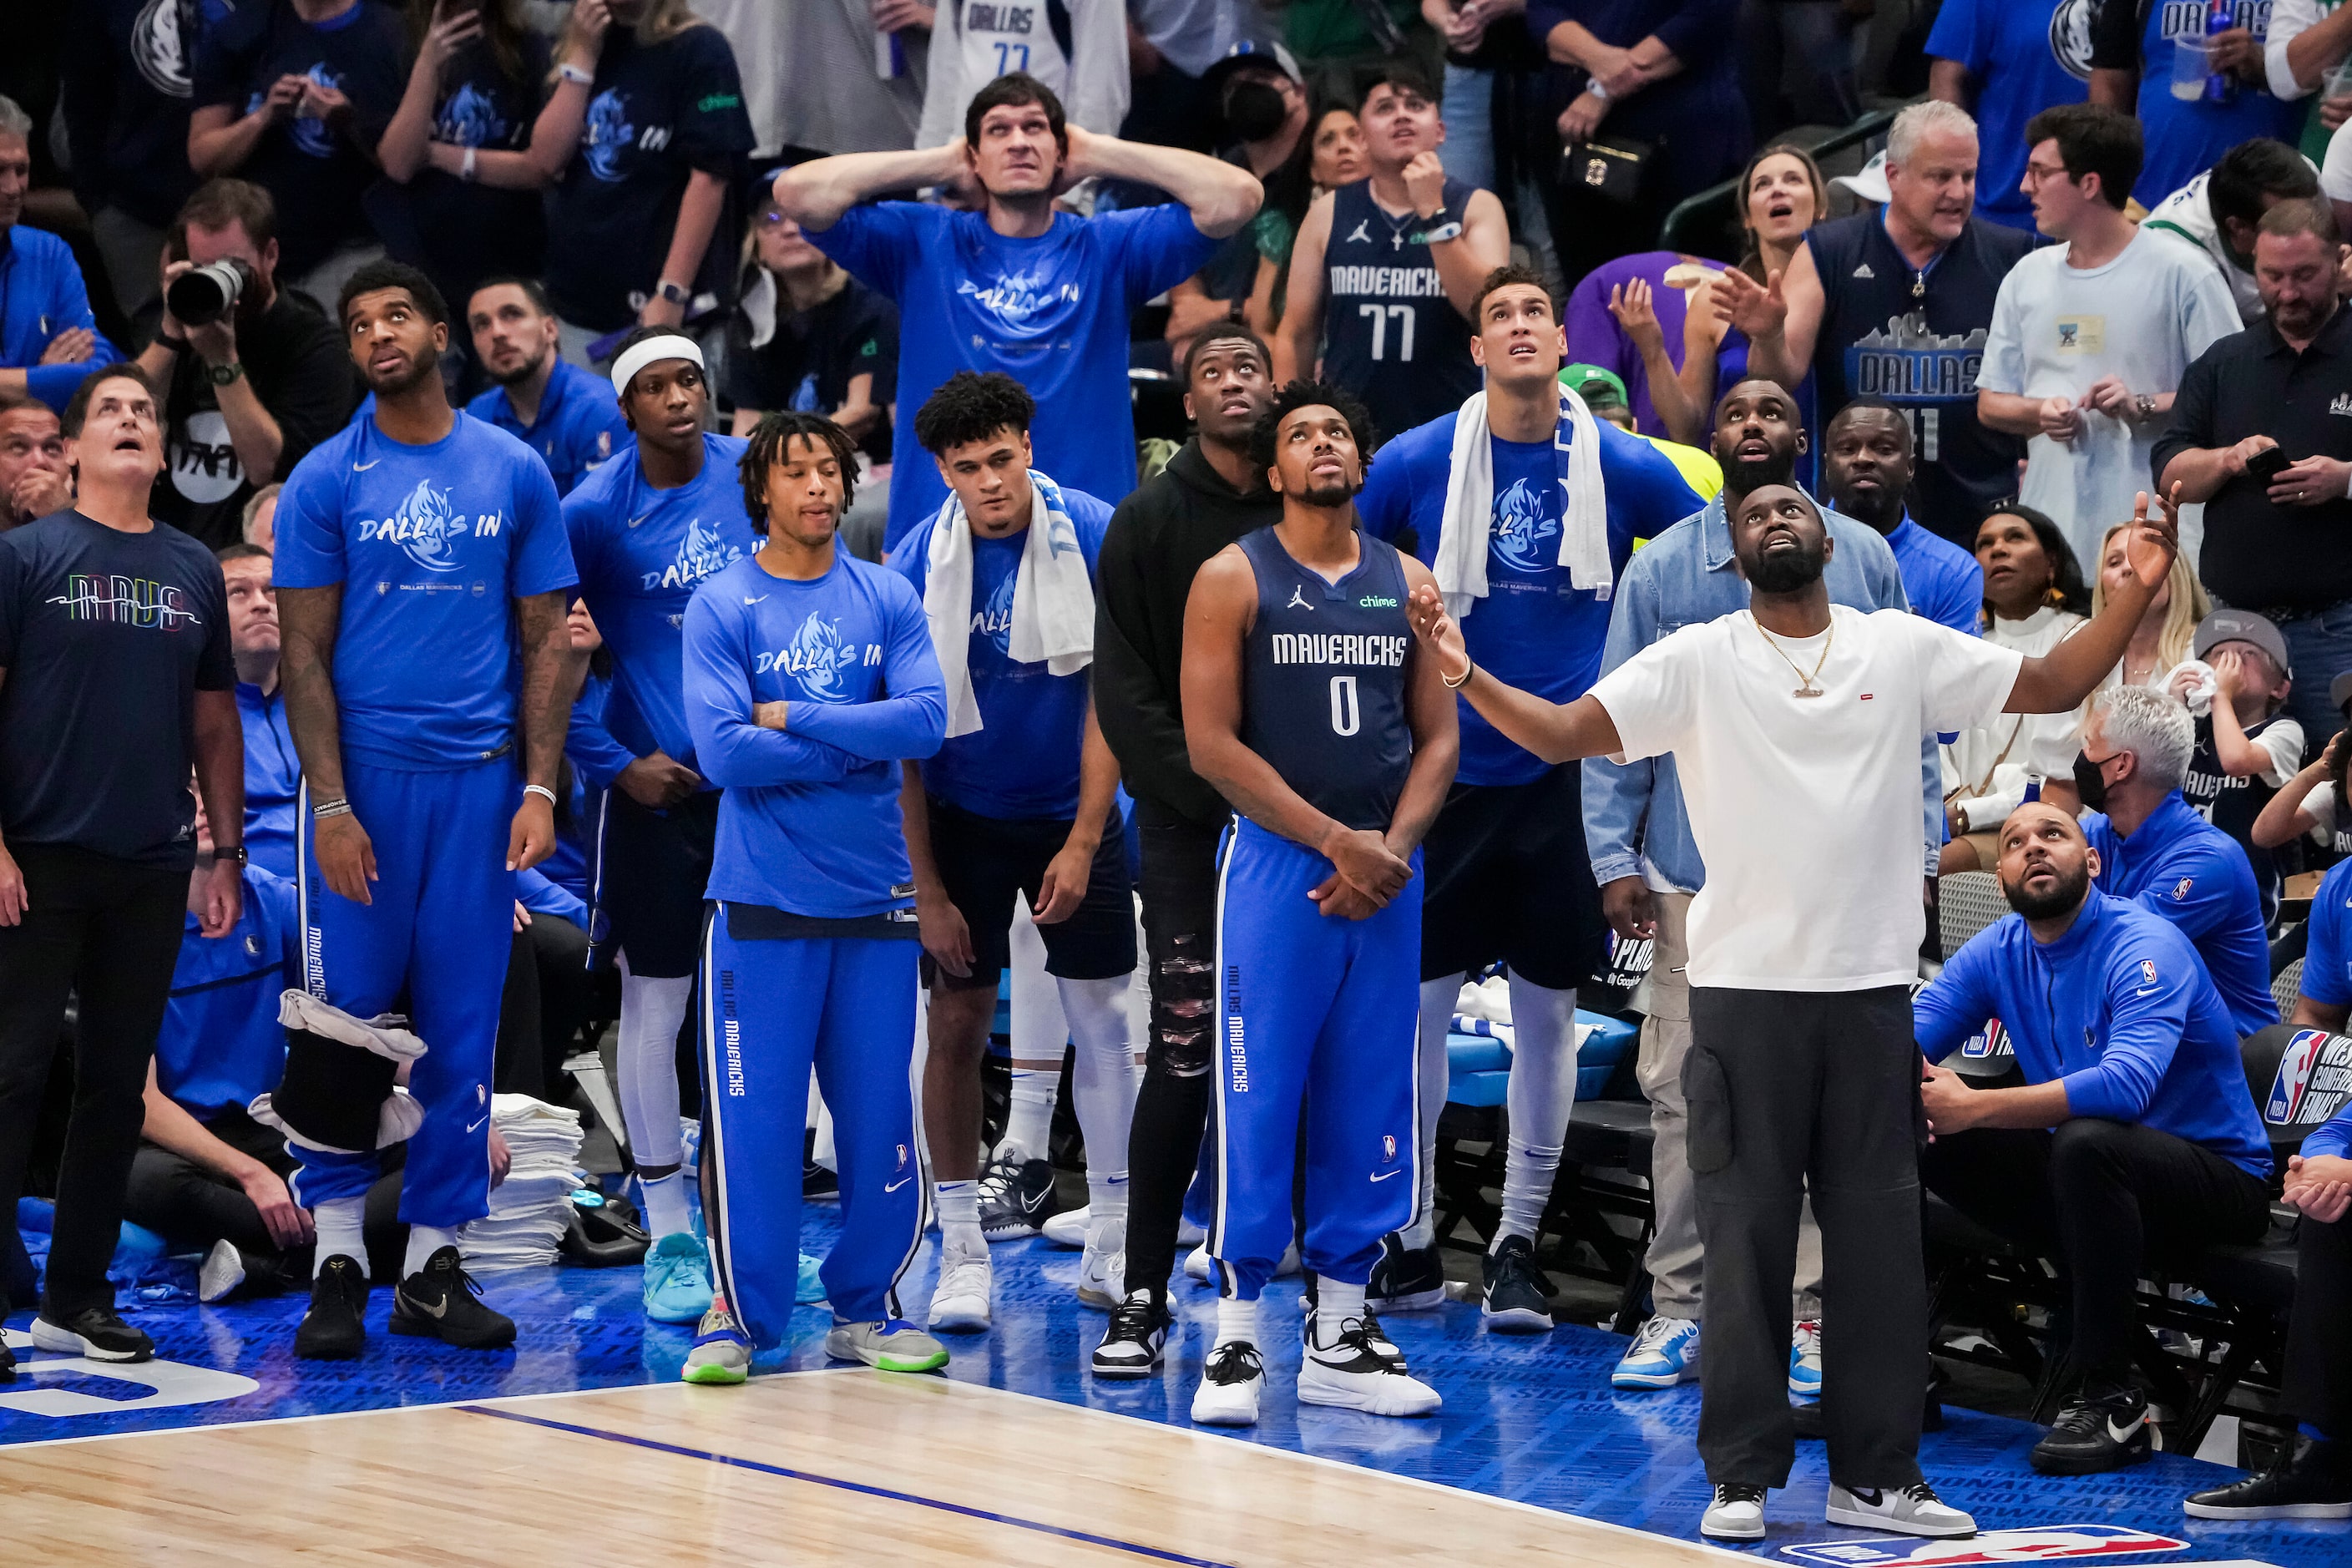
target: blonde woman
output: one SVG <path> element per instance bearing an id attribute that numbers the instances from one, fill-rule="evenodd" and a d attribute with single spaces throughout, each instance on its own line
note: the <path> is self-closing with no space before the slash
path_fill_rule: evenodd
<path id="1" fill-rule="evenodd" d="M 587 365 L 591 342 L 640 324 L 678 326 L 698 294 L 723 295 L 732 258 L 713 241 L 724 207 L 730 168 L 755 145 L 733 51 L 722 34 L 693 15 L 688 0 L 579 0 L 558 47 L 551 94 L 534 126 L 530 145 L 533 160 L 562 170 L 550 197 L 546 286 L 558 312 L 564 357 Z"/>
<path id="2" fill-rule="evenodd" d="M 2121 662 L 2102 683 L 2101 690 L 2119 685 L 2139 686 L 2161 692 L 2167 689 L 2167 677 L 2175 667 L 2191 656 L 2195 628 L 2211 610 L 2211 603 L 2185 551 L 2175 556 L 2168 576 L 2146 610 Z M 2117 524 L 2107 529 L 2102 538 L 2100 563 L 2092 595 L 2092 612 L 2095 617 L 2131 573 L 2125 549 L 2130 525 Z"/>

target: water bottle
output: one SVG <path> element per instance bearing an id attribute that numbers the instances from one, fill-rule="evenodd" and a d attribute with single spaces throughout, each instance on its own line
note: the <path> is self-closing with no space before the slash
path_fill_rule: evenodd
<path id="1" fill-rule="evenodd" d="M 2207 0 L 2204 31 L 2209 49 L 2217 36 L 2238 26 L 2236 0 Z M 2227 71 L 2214 71 L 2207 76 L 2203 100 L 2214 103 L 2228 103 L 2233 100 L 2238 90 L 2237 79 Z"/>

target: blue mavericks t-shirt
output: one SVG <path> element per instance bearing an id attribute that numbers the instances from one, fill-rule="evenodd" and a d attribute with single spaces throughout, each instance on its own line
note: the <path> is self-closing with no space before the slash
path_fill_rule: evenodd
<path id="1" fill-rule="evenodd" d="M 257 867 L 247 867 L 242 877 L 242 907 L 238 921 L 219 939 L 205 938 L 195 915 L 187 915 L 164 1017 L 154 1044 L 158 1089 L 202 1121 L 228 1107 L 244 1108 L 257 1095 L 274 1089 L 282 1077 L 287 1046 L 278 1013 L 283 991 L 301 984 L 295 883 Z"/>
<path id="2" fill-rule="evenodd" d="M 554 360 L 533 424 L 526 426 L 520 420 L 506 388 L 493 385 L 468 403 L 466 411 L 519 438 L 543 458 L 560 496 L 567 496 L 590 473 L 635 442 L 609 381 L 560 358 Z"/>
<path id="3" fill-rule="evenodd" d="M 615 700 L 606 714 L 614 739 L 639 758 L 658 751 L 690 767 L 694 754 L 682 704 L 681 631 L 687 605 L 702 581 L 759 550 L 761 541 L 744 508 L 739 466 L 747 440 L 705 433 L 703 465 L 694 480 L 669 489 L 652 488 L 635 448 L 591 476 L 562 503 L 580 592 L 614 660 Z"/>
<path id="4" fill-rule="evenodd" d="M 1074 819 L 1078 805 L 1080 754 L 1088 704 L 1089 675 L 1054 676 L 1045 662 L 1017 662 L 1009 658 L 1009 637 L 1019 566 L 1029 534 L 1026 530 L 1004 539 L 972 538 L 974 559 L 968 667 L 983 728 L 949 740 L 921 768 L 925 790 L 969 812 L 996 819 Z M 1064 488 L 1062 497 L 1092 582 L 1113 508 L 1091 495 Z M 923 595 L 937 514 L 902 540 L 889 563 Z"/>
<path id="5" fill-rule="evenodd" d="M 1560 703 L 1585 693 L 1599 674 L 1612 609 L 1611 596 L 1571 587 L 1570 571 L 1558 564 L 1565 505 L 1562 458 L 1551 440 L 1521 444 L 1492 437 L 1495 501 L 1487 564 L 1489 593 L 1461 623 L 1472 658 L 1504 681 Z M 1433 563 L 1438 547 L 1456 415 L 1448 415 L 1400 436 L 1380 450 L 1357 504 L 1365 531 L 1392 541 L 1411 527 L 1415 554 Z M 1703 506 L 1669 459 L 1647 443 L 1604 422 L 1595 424 L 1600 437 L 1612 576 L 1622 574 L 1636 538 L 1653 538 Z M 1551 766 L 1507 739 L 1465 702 L 1459 703 L 1462 748 L 1456 781 L 1472 785 L 1521 784 L 1542 777 Z"/>
<path id="6" fill-rule="evenodd" d="M 373 148 L 397 108 L 408 73 L 404 65 L 409 55 L 399 12 L 390 5 L 362 0 L 334 17 L 315 25 L 303 21 L 287 0 L 247 0 L 204 31 L 195 54 L 193 108 L 226 106 L 235 120 L 252 113 L 280 77 L 300 74 L 343 93 L 352 105 L 352 121 L 340 131 L 317 118 L 289 118 L 266 129 L 236 175 L 268 189 L 277 209 L 279 278 L 296 278 L 316 266 L 341 244 L 372 237 L 362 209 L 362 195 L 381 174 L 362 146 Z"/>
<path id="7" fill-rule="evenodd" d="M 2095 65 L 2138 70 L 2137 112 L 2144 132 L 2144 163 L 2131 195 L 2151 208 L 2210 167 L 2231 148 L 2255 137 L 2296 141 L 2303 105 L 2280 101 L 2263 86 L 2235 79 L 2226 100 L 2182 100 L 2172 97 L 2174 38 L 2207 37 L 2209 7 L 2196 0 L 2155 0 L 2137 5 L 2116 0 L 2101 13 Z M 2234 26 L 2251 30 L 2258 58 L 2267 39 L 2272 0 L 2234 0 Z"/>
<path id="8" fill-rule="evenodd" d="M 1127 382 L 1130 312 L 1200 268 L 1219 244 L 1198 231 L 1186 207 L 1173 204 L 1082 218 L 1057 211 L 1046 234 L 1026 240 L 996 235 L 982 214 L 901 201 L 851 208 L 829 229 L 808 234 L 812 243 L 899 306 L 901 321 L 895 445 L 886 546 L 889 549 L 943 503 L 947 489 L 912 433 L 915 414 L 956 370 L 1003 371 L 1023 383 L 1038 405 L 1032 427 L 1034 466 L 1064 485 L 1115 503 L 1136 489 L 1136 445 Z"/>
<path id="9" fill-rule="evenodd" d="M 898 574 L 837 552 L 832 570 L 814 581 L 782 580 L 748 558 L 709 578 L 688 604 L 684 636 L 686 699 L 700 769 L 722 788 L 709 898 L 824 919 L 854 919 L 912 908 L 912 885 L 899 804 L 902 758 L 929 758 L 945 731 L 943 686 L 920 600 Z M 761 729 L 751 721 L 754 705 L 779 700 L 790 703 L 786 731 Z"/>
<path id="10" fill-rule="evenodd" d="M 544 465 L 521 442 L 459 411 L 450 435 L 430 445 L 408 446 L 383 436 L 373 418 L 352 425 L 316 447 L 298 464 L 281 493 L 276 524 L 275 583 L 278 588 L 343 588 L 333 668 L 344 759 L 409 772 L 467 767 L 514 744 L 520 657 L 512 599 L 564 589 L 576 580 L 557 498 Z"/>
<path id="11" fill-rule="evenodd" d="M 1997 222 L 2031 231 L 2034 226 L 2031 203 L 2020 188 L 2028 153 L 2024 137 L 2026 123 L 2042 109 L 2085 100 L 2091 68 L 2092 23 L 2099 0 L 1945 0 L 1927 39 L 1926 53 L 1963 65 L 1972 77 L 1979 143 L 1976 213 Z"/>

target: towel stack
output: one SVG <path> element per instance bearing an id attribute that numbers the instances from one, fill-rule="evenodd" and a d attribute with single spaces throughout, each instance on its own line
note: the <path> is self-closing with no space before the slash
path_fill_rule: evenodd
<path id="1" fill-rule="evenodd" d="M 555 1264 L 567 1225 L 572 1193 L 583 1184 L 575 1169 L 583 1135 L 578 1113 L 526 1096 L 500 1094 L 492 1099 L 493 1121 L 508 1144 L 512 1162 L 507 1179 L 491 1191 L 489 1215 L 466 1225 L 459 1236 L 460 1249 L 468 1270 L 483 1273 Z"/>

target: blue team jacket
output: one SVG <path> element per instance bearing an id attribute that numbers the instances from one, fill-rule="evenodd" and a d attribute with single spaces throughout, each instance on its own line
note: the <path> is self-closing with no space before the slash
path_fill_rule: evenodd
<path id="1" fill-rule="evenodd" d="M 57 236 L 20 225 L 0 229 L 0 367 L 26 370 L 29 394 L 60 413 L 79 383 L 93 369 L 121 361 L 124 356 L 98 329 L 80 272 L 68 244 Z M 85 361 L 45 366 L 39 363 L 50 342 L 60 332 L 76 326 L 91 331 L 96 340 L 89 357 Z"/>
<path id="2" fill-rule="evenodd" d="M 2244 1037 L 2280 1020 L 2269 987 L 2269 949 L 2257 884 L 2242 847 L 2196 812 L 2176 790 L 2126 840 L 2103 814 L 2085 813 L 2080 821 L 2084 836 L 2103 861 L 2097 886 L 2115 897 L 2132 900 L 2175 925 L 2191 942 L 2230 1011 L 2239 1034 Z"/>
<path id="3" fill-rule="evenodd" d="M 242 879 L 243 904 L 238 922 L 220 939 L 205 939 L 194 914 L 187 916 L 163 1021 L 155 1041 L 157 1087 L 201 1120 L 207 1120 L 226 1107 L 246 1105 L 257 1095 L 273 1089 L 282 1075 L 287 1044 L 278 1013 L 281 993 L 302 983 L 294 883 L 249 865 Z"/>

